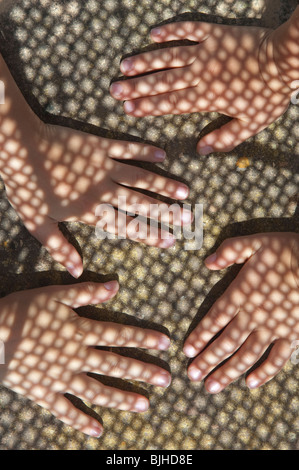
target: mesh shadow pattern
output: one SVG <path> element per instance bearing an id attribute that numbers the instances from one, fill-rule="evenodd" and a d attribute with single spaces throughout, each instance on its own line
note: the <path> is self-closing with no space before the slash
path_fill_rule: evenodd
<path id="1" fill-rule="evenodd" d="M 204 208 L 204 238 L 201 250 L 184 250 L 184 240 L 178 240 L 174 248 L 163 250 L 124 240 L 97 240 L 93 228 L 79 223 L 61 223 L 61 228 L 80 251 L 84 261 L 83 280 L 100 280 L 117 276 L 120 286 L 119 293 L 99 315 L 111 321 L 125 322 L 130 315 L 139 326 L 157 325 L 171 336 L 172 345 L 168 352 L 150 354 L 152 362 L 168 364 L 172 374 L 172 384 L 165 391 L 149 385 L 126 383 L 103 377 L 105 383 L 143 392 L 150 400 L 151 407 L 146 413 L 136 414 L 91 406 L 89 412 L 100 418 L 105 430 L 100 440 L 88 437 L 63 424 L 37 405 L 5 388 L 0 388 L 0 449 L 132 450 L 251 449 L 298 449 L 298 366 L 289 362 L 274 379 L 260 389 L 251 391 L 245 385 L 244 376 L 217 395 L 209 395 L 202 384 L 191 383 L 187 377 L 188 360 L 182 352 L 182 345 L 192 322 L 207 311 L 236 275 L 237 269 L 211 273 L 204 265 L 204 259 L 227 237 L 273 231 L 298 231 L 297 197 L 299 185 L 298 162 L 299 147 L 298 106 L 292 105 L 282 117 L 265 130 L 230 153 L 199 157 L 195 150 L 199 136 L 222 123 L 225 118 L 216 113 L 209 113 L 136 119 L 125 115 L 121 104 L 108 95 L 111 82 L 120 76 L 119 63 L 124 56 L 154 47 L 149 40 L 149 31 L 153 26 L 172 20 L 196 19 L 221 23 L 276 27 L 289 17 L 298 2 L 225 0 L 88 0 L 84 1 L 23 0 L 3 2 L 0 19 L 2 52 L 17 82 L 28 102 L 43 120 L 72 127 L 101 136 L 152 143 L 166 150 L 168 157 L 163 164 L 142 166 L 185 182 L 190 188 L 189 204 L 202 203 Z M 0 182 L 0 261 L 1 295 L 27 288 L 74 282 L 27 231 L 6 198 L 4 185 Z M 123 354 L 143 356 L 140 351 L 119 351 Z M 243 169 L 238 163 L 245 156 L 249 164 Z M 78 407 L 86 408 L 85 404 L 74 399 Z"/>

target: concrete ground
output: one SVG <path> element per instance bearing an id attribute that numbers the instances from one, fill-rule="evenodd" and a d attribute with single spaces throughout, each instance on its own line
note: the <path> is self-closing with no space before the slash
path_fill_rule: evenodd
<path id="1" fill-rule="evenodd" d="M 183 239 L 170 250 L 164 251 L 128 241 L 96 240 L 93 228 L 74 223 L 64 225 L 81 250 L 85 268 L 83 279 L 99 279 L 103 276 L 118 277 L 121 291 L 109 305 L 107 318 L 125 322 L 131 314 L 140 325 L 156 325 L 169 331 L 173 344 L 167 353 L 152 354 L 153 360 L 168 366 L 174 380 L 166 391 L 147 385 L 137 386 L 149 396 L 151 407 L 144 415 L 93 407 L 103 422 L 105 431 L 101 439 L 90 438 L 64 425 L 40 407 L 4 388 L 0 388 L 0 449 L 184 450 L 201 449 L 298 449 L 298 391 L 299 367 L 289 362 L 276 378 L 260 389 L 251 392 L 245 385 L 243 377 L 220 394 L 212 396 L 206 393 L 202 384 L 193 384 L 187 379 L 186 370 L 188 361 L 182 352 L 182 344 L 192 321 L 208 309 L 238 271 L 208 272 L 202 261 L 220 241 L 230 236 L 266 231 L 298 230 L 297 198 L 299 185 L 298 166 L 298 124 L 299 106 L 291 105 L 285 115 L 267 129 L 230 153 L 199 158 L 194 150 L 199 134 L 208 125 L 219 124 L 222 118 L 215 113 L 137 119 L 125 116 L 121 103 L 115 101 L 108 93 L 110 82 L 120 75 L 119 63 L 122 56 L 142 49 L 150 44 L 149 31 L 151 27 L 171 18 L 205 19 L 209 21 L 276 27 L 288 18 L 296 5 L 297 1 L 261 0 L 85 0 L 22 0 L 10 2 L 3 0 L 0 20 L 2 50 L 26 98 L 42 117 L 52 122 L 62 122 L 101 135 L 153 142 L 166 149 L 169 158 L 156 169 L 186 182 L 191 188 L 189 204 L 202 203 L 204 208 L 204 237 L 202 249 L 185 251 Z M 4 186 L 0 181 L 0 263 L 1 295 L 21 289 L 59 283 L 69 283 L 73 280 L 46 253 L 39 243 L 28 234 L 5 197 Z M 247 156 L 249 165 L 244 168 L 239 167 L 237 160 Z M 136 390 L 136 383 L 121 385 Z M 138 356 L 148 360 L 148 355 L 138 352 Z"/>

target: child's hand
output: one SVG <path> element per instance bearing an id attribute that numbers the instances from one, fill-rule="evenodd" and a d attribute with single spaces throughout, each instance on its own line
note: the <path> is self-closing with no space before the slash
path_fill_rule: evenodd
<path id="1" fill-rule="evenodd" d="M 299 235 L 294 233 L 272 233 L 255 235 L 226 240 L 206 261 L 206 265 L 213 270 L 223 269 L 235 263 L 246 263 L 224 294 L 218 299 L 208 313 L 187 339 L 184 346 L 184 352 L 189 357 L 197 356 L 188 368 L 189 378 L 193 381 L 201 380 L 211 373 L 205 383 L 206 389 L 213 394 L 219 392 L 247 371 L 258 361 L 269 346 L 273 346 L 266 360 L 245 378 L 249 388 L 259 387 L 276 375 L 290 358 L 292 351 L 292 342 L 299 340 Z M 221 333 L 212 343 L 208 344 L 220 331 Z M 228 358 L 228 362 L 211 372 Z"/>
<path id="2" fill-rule="evenodd" d="M 107 386 L 87 374 L 89 373 L 140 381 L 164 387 L 169 385 L 171 378 L 169 373 L 158 366 L 96 348 L 98 346 L 143 348 L 165 350 L 169 348 L 169 338 L 157 331 L 88 319 L 78 315 L 72 309 L 89 304 L 99 304 L 107 301 L 115 295 L 118 289 L 118 283 L 114 281 L 105 284 L 85 283 L 67 286 L 53 286 L 14 293 L 0 300 L 0 337 L 5 347 L 5 364 L 0 366 L 0 381 L 3 385 L 32 400 L 47 409 L 63 422 L 91 436 L 99 436 L 102 432 L 102 426 L 95 419 L 76 408 L 63 394 L 69 393 L 95 405 L 116 408 L 121 410 L 139 412 L 146 411 L 149 406 L 148 399 L 139 394 Z"/>
<path id="3" fill-rule="evenodd" d="M 2 171 L 9 200 L 20 216 L 26 227 L 47 249 L 54 259 L 66 267 L 75 278 L 82 274 L 82 260 L 73 246 L 69 244 L 58 227 L 59 221 L 78 221 L 94 226 L 101 220 L 96 214 L 96 207 L 101 204 L 108 204 L 115 207 L 115 216 L 108 228 L 116 234 L 164 248 L 174 244 L 174 238 L 152 237 L 149 233 L 142 239 L 134 238 L 137 234 L 128 230 L 132 217 L 124 216 L 124 224 L 118 228 L 118 209 L 127 210 L 135 204 L 142 205 L 143 215 L 152 216 L 151 207 L 157 207 L 160 202 L 153 197 L 140 193 L 138 189 L 146 190 L 175 199 L 186 199 L 189 189 L 183 184 L 138 167 L 126 164 L 126 160 L 141 160 L 151 162 L 160 162 L 163 151 L 151 146 L 102 138 L 59 126 L 46 125 L 40 122 L 37 129 L 33 129 L 29 135 L 24 134 L 20 140 L 15 142 L 11 152 L 9 145 L 5 161 L 5 167 Z M 182 222 L 184 216 L 190 221 L 191 212 L 181 209 L 179 216 Z"/>
<path id="4" fill-rule="evenodd" d="M 0 55 L 0 78 L 5 83 L 6 101 L 0 107 L 0 172 L 4 181 L 9 200 L 20 216 L 30 233 L 44 245 L 55 260 L 65 266 L 74 277 L 79 277 L 82 272 L 82 260 L 73 246 L 67 242 L 58 227 L 58 222 L 77 221 L 96 226 L 100 219 L 96 214 L 96 208 L 101 204 L 108 204 L 116 208 L 114 220 L 110 223 L 107 231 L 111 231 L 117 235 L 163 248 L 173 245 L 175 241 L 167 232 L 157 234 L 139 230 L 139 239 L 130 224 L 132 218 L 123 214 L 118 228 L 118 209 L 136 214 L 142 209 L 142 216 L 159 220 L 158 208 L 163 208 L 167 218 L 166 204 L 159 203 L 156 198 L 141 193 L 138 189 L 180 200 L 187 199 L 188 189 L 184 184 L 126 163 L 130 160 L 138 160 L 146 162 L 162 162 L 166 152 L 151 145 L 107 139 L 59 126 L 45 124 L 32 112 L 12 77 L 4 61 Z M 181 209 L 175 215 L 175 224 L 190 222 L 191 212 Z"/>
<path id="5" fill-rule="evenodd" d="M 168 41 L 186 39 L 198 43 L 193 45 L 165 48 L 124 59 L 121 64 L 121 71 L 129 77 L 150 72 L 158 72 L 124 81 L 115 82 L 111 87 L 111 94 L 117 99 L 126 101 L 124 107 L 126 113 L 138 117 L 150 115 L 182 114 L 197 112 L 219 112 L 233 118 L 229 123 L 205 136 L 199 141 L 197 149 L 201 155 L 206 155 L 214 151 L 229 151 L 268 126 L 286 111 L 289 104 L 292 92 L 281 79 L 273 63 L 272 38 L 272 31 L 264 28 L 220 25 L 201 22 L 178 22 L 156 28 L 151 31 L 151 38 L 158 43 L 164 43 Z"/>

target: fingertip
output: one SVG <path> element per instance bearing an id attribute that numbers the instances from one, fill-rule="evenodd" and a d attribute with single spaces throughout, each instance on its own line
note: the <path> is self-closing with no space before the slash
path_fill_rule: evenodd
<path id="1" fill-rule="evenodd" d="M 158 349 L 164 351 L 168 350 L 170 346 L 171 342 L 169 337 L 165 335 L 162 335 L 159 340 L 158 345 Z"/>
<path id="2" fill-rule="evenodd" d="M 156 149 L 154 152 L 154 157 L 156 161 L 164 161 L 166 157 L 166 152 L 164 150 L 160 149 Z"/>
<path id="3" fill-rule="evenodd" d="M 249 389 L 254 389 L 258 388 L 261 384 L 259 383 L 261 382 L 256 379 L 257 378 L 251 377 L 249 376 L 246 380 L 246 384 Z"/>
<path id="4" fill-rule="evenodd" d="M 149 400 L 145 397 L 141 397 L 137 399 L 135 403 L 134 410 L 131 411 L 141 412 L 144 412 L 148 410 L 150 406 Z"/>
<path id="5" fill-rule="evenodd" d="M 124 110 L 126 114 L 132 114 L 135 110 L 135 104 L 131 101 L 126 101 L 124 104 Z"/>
<path id="6" fill-rule="evenodd" d="M 103 427 L 97 422 L 95 422 L 95 423 L 86 429 L 86 428 L 81 431 L 91 437 L 93 437 L 98 438 L 102 436 L 103 432 Z"/>
<path id="7" fill-rule="evenodd" d="M 190 358 L 192 358 L 196 356 L 197 355 L 197 351 L 191 344 L 187 344 L 183 347 L 183 351 L 186 356 Z"/>
<path id="8" fill-rule="evenodd" d="M 113 281 L 109 281 L 105 283 L 104 284 L 105 289 L 111 292 L 117 292 L 119 289 L 119 285 L 118 281 L 114 280 Z"/>
<path id="9" fill-rule="evenodd" d="M 115 82 L 111 84 L 110 88 L 109 92 L 110 91 L 111 96 L 118 100 L 121 99 L 123 91 L 123 89 L 122 85 L 118 82 Z"/>
<path id="10" fill-rule="evenodd" d="M 188 369 L 187 373 L 190 380 L 194 382 L 201 381 L 201 380 L 203 376 L 200 370 L 195 366 L 191 365 Z"/>
<path id="11" fill-rule="evenodd" d="M 201 156 L 205 156 L 209 155 L 215 151 L 211 145 L 207 145 L 201 142 L 197 145 L 197 153 Z"/>
<path id="12" fill-rule="evenodd" d="M 161 27 L 156 27 L 151 30 L 150 35 L 151 39 L 155 42 L 158 42 L 162 41 L 163 31 Z"/>
<path id="13" fill-rule="evenodd" d="M 75 264 L 71 262 L 67 262 L 69 263 L 66 263 L 65 267 L 69 273 L 70 274 L 76 279 L 77 279 L 82 275 L 83 271 L 83 266 L 82 262 L 79 264 Z"/>
<path id="14" fill-rule="evenodd" d="M 216 394 L 220 392 L 223 388 L 221 384 L 217 381 L 216 380 L 211 378 L 212 379 L 207 379 L 205 383 L 205 387 L 208 392 L 212 394 Z"/>
<path id="15" fill-rule="evenodd" d="M 211 270 L 219 270 L 220 268 L 217 263 L 217 253 L 213 253 L 204 260 L 204 262 L 207 268 Z"/>
<path id="16" fill-rule="evenodd" d="M 188 198 L 189 194 L 189 188 L 185 185 L 183 185 L 179 187 L 178 188 L 176 191 L 176 195 L 177 199 L 182 200 L 184 200 Z"/>

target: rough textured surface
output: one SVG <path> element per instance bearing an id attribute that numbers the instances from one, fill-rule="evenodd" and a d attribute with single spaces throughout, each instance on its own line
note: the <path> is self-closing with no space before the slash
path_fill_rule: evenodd
<path id="1" fill-rule="evenodd" d="M 150 44 L 148 33 L 151 27 L 171 18 L 189 18 L 275 27 L 287 19 L 297 2 L 272 0 L 85 0 L 24 0 L 4 3 L 1 14 L 2 50 L 26 98 L 44 119 L 64 123 L 101 135 L 154 142 L 167 150 L 168 160 L 156 170 L 185 181 L 191 188 L 189 204 L 202 203 L 204 207 L 204 245 L 199 251 L 186 251 L 181 240 L 168 252 L 125 241 L 97 241 L 92 228 L 78 224 L 67 224 L 66 228 L 81 250 L 85 266 L 84 279 L 101 279 L 102 275 L 118 278 L 121 286 L 119 294 L 109 305 L 108 317 L 126 322 L 126 315 L 132 315 L 139 324 L 147 326 L 154 324 L 168 331 L 172 339 L 172 347 L 167 353 L 153 354 L 154 360 L 168 364 L 174 380 L 166 391 L 149 386 L 142 386 L 151 401 L 150 411 L 139 415 L 94 407 L 106 428 L 101 440 L 89 438 L 62 424 L 44 410 L 4 388 L 0 388 L 0 449 L 294 449 L 298 449 L 298 366 L 289 363 L 277 377 L 259 390 L 249 391 L 241 379 L 216 396 L 208 395 L 201 384 L 190 384 L 186 374 L 187 360 L 182 352 L 182 344 L 192 321 L 208 309 L 237 272 L 234 268 L 225 272 L 211 273 L 204 267 L 203 260 L 212 249 L 228 236 L 275 230 L 298 230 L 296 208 L 299 183 L 298 174 L 298 106 L 292 105 L 284 116 L 259 135 L 228 154 L 199 158 L 194 151 L 198 136 L 207 125 L 219 124 L 220 115 L 214 114 L 136 119 L 124 115 L 121 103 L 116 102 L 108 93 L 110 82 L 119 75 L 119 61 L 124 55 L 143 49 Z M 18 289 L 72 281 L 27 232 L 6 199 L 3 186 L 0 182 L 1 196 L 0 255 L 1 296 Z M 236 164 L 241 157 L 247 157 L 245 169 Z"/>

